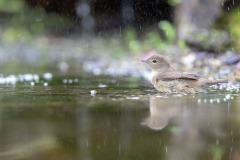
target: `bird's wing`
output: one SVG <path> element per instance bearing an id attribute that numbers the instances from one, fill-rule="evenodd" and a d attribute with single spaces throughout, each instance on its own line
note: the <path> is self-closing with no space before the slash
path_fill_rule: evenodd
<path id="1" fill-rule="evenodd" d="M 168 72 L 169 71 L 162 73 L 164 74 L 159 75 L 159 78 L 163 80 L 168 80 L 183 79 L 197 80 L 199 79 L 199 75 L 192 73 L 183 73 L 175 71 L 170 71 Z"/>
<path id="2" fill-rule="evenodd" d="M 198 74 L 193 73 L 183 72 L 182 74 L 194 77 L 197 79 L 199 79 L 200 78 Z"/>

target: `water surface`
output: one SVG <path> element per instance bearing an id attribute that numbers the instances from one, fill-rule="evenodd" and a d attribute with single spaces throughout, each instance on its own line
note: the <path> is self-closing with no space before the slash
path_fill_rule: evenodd
<path id="1" fill-rule="evenodd" d="M 194 95 L 162 94 L 156 92 L 148 82 L 134 78 L 128 77 L 86 76 L 79 77 L 67 76 L 56 76 L 46 75 L 33 79 L 23 79 L 21 82 L 17 76 L 15 83 L 1 83 L 0 102 L 0 159 L 8 160 L 19 159 L 55 159 L 60 160 L 66 159 L 103 160 L 132 159 L 147 160 L 151 159 L 188 160 L 225 159 L 223 160 L 238 159 L 240 156 L 240 111 L 239 104 L 240 100 L 238 91 L 233 92 L 217 89 L 217 87 L 209 89 L 207 93 L 203 93 Z"/>

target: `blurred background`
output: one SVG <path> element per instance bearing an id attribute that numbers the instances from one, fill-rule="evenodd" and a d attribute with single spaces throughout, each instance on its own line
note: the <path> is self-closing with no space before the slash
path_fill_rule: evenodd
<path id="1" fill-rule="evenodd" d="M 239 1 L 233 0 L 224 0 L 220 1 L 216 0 L 140 0 L 73 0 L 12 0 L 10 1 L 0 0 L 0 33 L 1 37 L 0 44 L 0 64 L 2 73 L 15 72 L 31 72 L 35 70 L 41 71 L 48 69 L 63 72 L 86 70 L 92 72 L 100 72 L 93 68 L 102 68 L 101 72 L 113 74 L 111 71 L 104 71 L 108 68 L 114 68 L 114 64 L 118 63 L 118 65 L 124 74 L 133 74 L 137 69 L 130 71 L 124 71 L 125 63 L 129 63 L 128 61 L 136 58 L 140 59 L 141 55 L 150 51 L 154 50 L 170 56 L 178 54 L 185 56 L 193 52 L 196 58 L 199 52 L 219 54 L 228 53 L 224 60 L 239 54 L 240 42 L 240 31 L 238 27 L 240 24 L 240 6 Z M 238 56 L 233 60 L 236 64 L 239 58 Z"/>
<path id="2" fill-rule="evenodd" d="M 130 159 L 147 160 L 151 159 L 186 160 L 240 160 L 240 110 L 239 106 L 240 102 L 239 94 L 240 88 L 240 0 L 234 0 L 0 0 L 0 160 L 42 160 L 51 159 L 64 160 L 68 159 L 99 160 L 115 160 Z M 208 87 L 204 93 L 184 95 L 175 93 L 171 94 L 158 93 L 146 79 L 150 78 L 150 68 L 139 60 L 155 53 L 160 53 L 166 56 L 171 63 L 173 67 L 181 71 L 193 72 L 214 79 L 228 79 L 230 83 Z"/>

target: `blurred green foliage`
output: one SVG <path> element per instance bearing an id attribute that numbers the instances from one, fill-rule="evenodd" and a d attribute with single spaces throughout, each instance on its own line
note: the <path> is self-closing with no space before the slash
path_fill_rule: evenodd
<path id="1" fill-rule="evenodd" d="M 160 21 L 158 24 L 158 26 L 164 33 L 165 34 L 164 37 L 166 39 L 167 43 L 174 43 L 174 42 L 176 39 L 176 33 L 175 29 L 172 24 L 168 21 Z"/>
<path id="2" fill-rule="evenodd" d="M 123 38 L 124 43 L 130 51 L 132 53 L 140 53 L 142 51 L 142 47 L 138 37 L 138 34 L 135 28 L 131 26 L 127 27 L 124 31 Z"/>
<path id="3" fill-rule="evenodd" d="M 149 31 L 140 37 L 137 32 L 135 28 L 131 27 L 125 29 L 124 34 L 124 43 L 127 48 L 131 53 L 135 54 L 140 53 L 144 51 L 151 50 L 153 49 L 162 52 L 172 45 L 176 45 L 183 50 L 187 48 L 187 47 L 184 41 L 179 41 L 178 42 L 176 34 L 177 36 L 176 30 L 172 24 L 168 21 L 160 21 L 158 25 L 159 30 L 155 31 Z"/>
<path id="4" fill-rule="evenodd" d="M 6 44 L 18 43 L 22 41 L 26 42 L 30 42 L 34 38 L 50 32 L 53 33 L 61 30 L 72 24 L 70 20 L 66 17 L 61 16 L 57 14 L 50 13 L 46 13 L 44 9 L 39 7 L 31 8 L 26 4 L 24 0 L 14 0 L 8 1 L 4 0 L 0 0 L 0 12 L 5 12 L 8 16 L 4 17 L 3 22 L 0 27 L 0 36 L 2 37 L 1 41 Z M 151 30 L 140 35 L 136 29 L 130 26 L 124 29 L 123 36 L 123 47 L 122 43 L 116 42 L 111 41 L 110 43 L 117 43 L 114 49 L 114 56 L 119 57 L 126 55 L 126 53 L 138 54 L 148 50 L 154 49 L 159 51 L 163 51 L 167 49 L 170 45 L 177 45 L 184 50 L 186 47 L 185 43 L 183 42 L 176 41 L 176 30 L 170 22 L 166 21 L 160 21 L 157 30 Z M 170 0 L 167 2 L 176 4 L 179 0 Z"/>
<path id="5" fill-rule="evenodd" d="M 181 0 L 167 0 L 167 3 L 172 6 L 175 6 L 181 3 L 183 1 Z"/>
<path id="6" fill-rule="evenodd" d="M 211 159 L 216 160 L 221 160 L 222 159 L 225 152 L 225 150 L 222 146 L 218 145 L 219 146 L 215 145 L 217 146 L 212 146 L 211 151 L 213 158 Z"/>
<path id="7" fill-rule="evenodd" d="M 217 23 L 216 22 L 215 28 L 220 29 L 227 30 L 230 35 L 231 39 L 231 46 L 229 47 L 232 47 L 237 50 L 239 50 L 240 48 L 240 28 L 239 30 L 240 22 L 240 17 L 239 19 L 240 14 L 240 10 L 239 8 L 235 8 L 237 9 L 234 9 L 229 12 L 226 13 L 228 14 L 224 14 Z"/>
<path id="8" fill-rule="evenodd" d="M 2 21 L 4 22 L 1 27 L 2 33 L 1 31 L 2 40 L 3 42 L 8 44 L 10 43 L 14 43 L 18 41 L 30 41 L 34 36 L 43 34 L 50 30 L 54 32 L 59 30 L 69 25 L 70 24 L 70 20 L 66 17 L 61 16 L 56 14 L 47 14 L 45 10 L 39 7 L 37 8 L 30 8 L 21 0 L 14 0 L 8 1 L 0 0 L 0 9 L 2 12 L 6 12 L 12 16 L 8 16 Z M 8 8 L 6 9 L 3 8 Z"/>
<path id="9" fill-rule="evenodd" d="M 240 49 L 240 30 L 239 28 L 240 24 L 240 20 L 239 15 L 240 17 L 240 13 L 239 9 L 236 9 L 231 12 L 230 13 L 225 20 L 227 21 L 226 25 L 227 23 L 227 30 L 228 30 L 230 34 L 232 39 L 233 39 L 233 47 L 237 49 Z"/>
<path id="10" fill-rule="evenodd" d="M 125 29 L 124 34 L 124 39 L 127 44 L 131 43 L 131 42 L 136 40 L 137 38 L 138 40 L 137 32 L 134 27 L 130 26 L 129 27 Z"/>
<path id="11" fill-rule="evenodd" d="M 150 32 L 148 32 L 148 34 L 147 32 L 143 42 L 143 50 L 150 50 L 154 48 L 154 49 L 158 50 L 162 50 L 166 47 L 166 43 L 163 40 L 160 35 L 160 33 Z"/>
<path id="12" fill-rule="evenodd" d="M 4 12 L 8 12 L 12 13 L 21 11 L 24 7 L 24 1 L 22 0 L 0 0 L 0 11 Z"/>

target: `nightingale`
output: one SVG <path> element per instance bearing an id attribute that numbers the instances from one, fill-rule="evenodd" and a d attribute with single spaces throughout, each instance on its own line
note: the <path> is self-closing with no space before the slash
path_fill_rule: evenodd
<path id="1" fill-rule="evenodd" d="M 155 89 L 159 91 L 159 92 L 172 93 L 183 93 L 188 94 L 202 92 L 204 86 L 211 85 L 219 83 L 226 83 L 229 81 L 225 80 L 210 80 L 202 78 L 197 74 L 184 72 L 180 72 L 173 69 L 168 61 L 164 56 L 159 54 L 156 54 L 151 56 L 146 60 L 142 60 L 142 61 L 147 63 L 151 68 L 152 69 L 151 76 L 151 82 Z"/>

